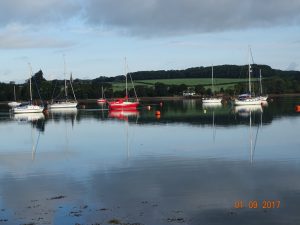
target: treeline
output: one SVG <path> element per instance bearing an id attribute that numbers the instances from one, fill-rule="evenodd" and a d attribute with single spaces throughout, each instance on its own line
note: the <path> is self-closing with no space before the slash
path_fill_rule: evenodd
<path id="1" fill-rule="evenodd" d="M 195 67 L 182 70 L 170 70 L 148 71 L 144 71 L 134 72 L 130 73 L 133 80 L 148 80 L 167 79 L 190 78 L 210 78 L 212 73 L 212 67 Z M 248 72 L 248 65 L 239 66 L 237 65 L 220 65 L 213 67 L 214 73 L 214 78 L 247 78 L 246 76 Z M 281 77 L 293 77 L 299 80 L 300 76 L 300 71 L 285 71 L 274 69 L 267 65 L 251 64 L 252 73 L 252 77 L 257 78 L 259 77 L 260 69 L 262 72 L 262 77 L 267 78 L 276 76 Z M 104 82 L 117 82 L 125 80 L 123 75 L 120 75 L 115 77 L 110 77 L 100 76 L 92 81 L 99 83 Z"/>
<path id="2" fill-rule="evenodd" d="M 248 88 L 248 82 L 239 83 L 229 89 L 222 88 L 216 93 L 212 93 L 211 88 L 196 83 L 193 85 L 188 86 L 185 84 L 169 85 L 159 82 L 160 79 L 189 78 L 211 78 L 211 67 L 200 67 L 177 71 L 154 71 L 136 72 L 130 74 L 133 80 L 154 79 L 158 80 L 153 86 L 137 84 L 134 90 L 130 87 L 128 95 L 133 96 L 135 91 L 139 97 L 169 96 L 182 95 L 183 91 L 190 90 L 194 91 L 199 95 L 223 94 L 232 96 L 247 92 Z M 258 77 L 259 69 L 262 69 L 264 78 L 263 83 L 263 92 L 269 94 L 300 93 L 300 71 L 287 71 L 275 70 L 268 66 L 262 65 L 252 65 L 253 77 Z M 101 97 L 101 86 L 103 86 L 106 98 L 125 97 L 125 90 L 114 90 L 113 86 L 113 82 L 117 82 L 124 81 L 124 76 L 110 77 L 101 76 L 95 79 L 87 80 L 76 79 L 72 82 L 75 94 L 78 99 L 93 99 Z M 33 76 L 32 81 L 33 98 L 45 100 L 60 99 L 64 99 L 64 80 L 57 80 L 47 81 L 44 77 L 41 69 Z M 28 82 L 21 84 L 16 84 L 12 83 L 0 83 L 0 101 L 10 101 L 14 99 L 14 87 L 15 89 L 17 100 L 29 100 L 29 86 Z M 221 78 L 246 78 L 248 66 L 223 65 L 214 67 L 214 77 Z M 253 82 L 252 84 L 255 93 L 259 93 L 259 86 L 258 82 Z M 72 96 L 72 90 L 68 84 L 68 96 Z"/>

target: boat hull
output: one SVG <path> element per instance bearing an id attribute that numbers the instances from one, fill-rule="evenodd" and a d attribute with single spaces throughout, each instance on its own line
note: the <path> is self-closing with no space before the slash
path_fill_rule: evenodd
<path id="1" fill-rule="evenodd" d="M 129 102 L 127 101 L 121 102 L 115 101 L 117 102 L 108 102 L 109 108 L 111 110 L 130 110 L 137 109 L 137 108 L 139 104 L 139 102 Z"/>
<path id="2" fill-rule="evenodd" d="M 105 103 L 106 103 L 106 100 L 104 99 L 99 99 L 98 98 L 97 103 L 102 103 L 100 104 Z"/>
<path id="3" fill-rule="evenodd" d="M 77 102 L 57 102 L 59 103 L 55 103 L 48 105 L 49 110 L 50 109 L 56 109 L 71 108 L 76 108 L 78 104 Z"/>
<path id="4" fill-rule="evenodd" d="M 234 100 L 234 105 L 261 105 L 261 101 L 262 102 L 259 98 L 248 98 L 250 99 L 241 100 L 237 100 L 239 99 Z"/>
<path id="5" fill-rule="evenodd" d="M 43 107 L 35 105 L 25 105 L 27 106 L 22 106 L 16 107 L 12 109 L 13 113 L 17 114 L 24 113 L 42 113 L 44 109 Z"/>

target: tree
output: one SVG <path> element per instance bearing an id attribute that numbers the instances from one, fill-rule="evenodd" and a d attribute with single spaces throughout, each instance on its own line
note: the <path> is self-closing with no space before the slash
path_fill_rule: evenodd
<path id="1" fill-rule="evenodd" d="M 155 95 L 158 96 L 167 96 L 168 94 L 168 89 L 167 85 L 166 85 L 162 83 L 159 82 L 155 83 Z"/>
<path id="2" fill-rule="evenodd" d="M 195 86 L 195 91 L 197 94 L 204 95 L 205 91 L 205 89 L 203 85 L 198 84 L 198 85 Z"/>

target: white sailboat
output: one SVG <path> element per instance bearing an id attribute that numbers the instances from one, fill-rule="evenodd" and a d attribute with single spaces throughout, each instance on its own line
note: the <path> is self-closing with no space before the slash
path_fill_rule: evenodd
<path id="1" fill-rule="evenodd" d="M 10 108 L 14 108 L 20 105 L 21 103 L 22 102 L 17 102 L 16 97 L 15 84 L 14 86 L 14 101 L 9 102 L 8 105 Z"/>
<path id="2" fill-rule="evenodd" d="M 44 108 L 41 106 L 32 104 L 32 84 L 31 86 L 32 70 L 31 66 L 29 63 L 30 71 L 29 85 L 30 95 L 30 101 L 25 103 L 23 103 L 16 107 L 12 109 L 12 112 L 16 114 L 19 113 L 39 113 L 43 112 Z"/>
<path id="3" fill-rule="evenodd" d="M 250 58 L 251 50 L 249 46 L 249 56 L 248 73 L 248 83 L 249 93 L 240 95 L 237 97 L 239 98 L 234 100 L 234 105 L 260 105 L 261 103 L 261 101 L 259 97 L 254 97 L 252 96 L 251 87 L 251 71 Z"/>
<path id="4" fill-rule="evenodd" d="M 106 101 L 104 93 L 103 86 L 101 86 L 102 97 L 98 99 L 97 98 L 97 102 L 98 104 L 102 104 L 106 103 Z"/>
<path id="5" fill-rule="evenodd" d="M 213 97 L 209 97 L 207 98 L 202 98 L 202 103 L 207 104 L 221 104 L 222 98 Z M 212 84 L 211 89 L 213 94 L 214 92 L 214 76 L 213 78 L 214 73 L 213 68 L 213 64 L 212 66 Z"/>
<path id="6" fill-rule="evenodd" d="M 57 109 L 72 108 L 76 108 L 78 104 L 74 91 L 72 84 L 72 74 L 71 72 L 70 79 L 70 86 L 71 86 L 74 99 L 75 100 L 69 100 L 68 97 L 67 85 L 66 74 L 66 68 L 65 59 L 64 61 L 64 78 L 65 76 L 64 85 L 65 99 L 63 100 L 55 101 L 55 102 L 52 100 L 51 104 L 48 105 L 48 108 L 51 109 Z"/>

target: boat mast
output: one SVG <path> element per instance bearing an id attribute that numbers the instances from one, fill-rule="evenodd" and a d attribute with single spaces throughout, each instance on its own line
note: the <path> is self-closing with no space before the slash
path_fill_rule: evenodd
<path id="1" fill-rule="evenodd" d="M 64 78 L 65 80 L 64 84 L 65 92 L 65 98 L 67 101 L 67 92 L 66 77 L 66 68 L 65 55 L 63 55 L 64 61 Z"/>
<path id="2" fill-rule="evenodd" d="M 32 68 L 30 63 L 28 63 L 30 70 L 29 86 L 30 88 L 30 104 L 32 104 L 32 87 L 31 83 L 32 73 Z"/>
<path id="3" fill-rule="evenodd" d="M 214 96 L 214 88 L 213 77 L 214 79 L 213 75 L 214 71 L 213 70 L 213 63 L 212 65 L 212 93 Z"/>
<path id="4" fill-rule="evenodd" d="M 262 95 L 262 82 L 261 69 L 260 70 L 260 95 Z"/>
<path id="5" fill-rule="evenodd" d="M 126 87 L 126 100 L 128 97 L 128 92 L 127 87 L 128 89 L 127 84 L 127 65 L 126 56 L 125 59 L 125 73 Z"/>
<path id="6" fill-rule="evenodd" d="M 70 83 L 73 95 L 75 101 L 77 102 L 77 101 L 74 90 L 72 83 L 72 79 L 73 81 L 72 76 L 72 72 L 70 75 Z"/>
<path id="7" fill-rule="evenodd" d="M 249 82 L 248 80 L 249 84 L 248 83 L 249 86 L 249 92 L 252 97 L 251 90 L 251 68 L 250 61 L 251 49 L 249 45 L 248 61 L 248 68 L 249 78 Z"/>
<path id="8" fill-rule="evenodd" d="M 16 101 L 16 95 L 15 84 L 14 87 L 14 101 Z"/>

